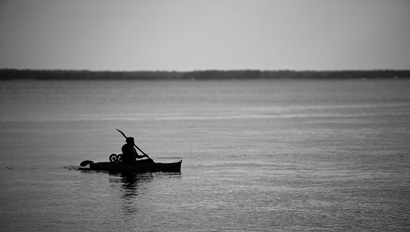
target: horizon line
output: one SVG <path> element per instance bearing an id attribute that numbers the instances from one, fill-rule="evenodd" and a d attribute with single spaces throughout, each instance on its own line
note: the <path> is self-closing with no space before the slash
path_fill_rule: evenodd
<path id="1" fill-rule="evenodd" d="M 406 69 L 383 68 L 375 69 L 305 69 L 301 70 L 297 69 L 207 69 L 185 70 L 184 71 L 178 70 L 146 70 L 142 69 L 138 70 L 108 70 L 100 69 L 102 70 L 84 69 L 43 69 L 21 68 L 0 68 L 0 71 L 47 71 L 80 72 L 177 72 L 181 73 L 198 72 L 205 72 L 214 71 L 225 72 L 248 71 L 271 72 L 281 72 L 285 71 L 290 72 L 351 72 L 349 71 L 356 72 L 364 72 L 387 71 L 410 71 L 410 68 Z"/>

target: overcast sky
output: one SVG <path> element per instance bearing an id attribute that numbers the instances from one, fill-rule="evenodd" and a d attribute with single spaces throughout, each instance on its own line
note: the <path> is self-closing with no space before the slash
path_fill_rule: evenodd
<path id="1" fill-rule="evenodd" d="M 179 71 L 217 69 L 251 69 L 274 70 L 283 69 L 306 70 L 377 69 L 410 69 L 410 0 L 405 0 L 0 0 L 0 68 L 39 69 L 137 70 L 175 70 Z"/>

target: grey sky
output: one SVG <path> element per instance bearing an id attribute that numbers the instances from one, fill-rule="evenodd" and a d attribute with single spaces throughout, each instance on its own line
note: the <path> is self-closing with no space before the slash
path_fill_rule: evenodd
<path id="1" fill-rule="evenodd" d="M 404 0 L 0 0 L 0 68 L 120 70 L 175 70 L 180 71 L 214 69 L 258 69 L 269 70 L 286 69 L 309 70 L 372 69 L 410 69 L 410 0 Z"/>

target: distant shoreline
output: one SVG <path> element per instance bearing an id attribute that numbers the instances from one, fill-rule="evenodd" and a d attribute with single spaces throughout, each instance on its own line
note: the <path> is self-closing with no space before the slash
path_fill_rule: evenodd
<path id="1" fill-rule="evenodd" d="M 295 79 L 324 79 L 328 80 L 337 79 L 410 79 L 410 70 L 351 70 L 329 71 L 303 71 L 281 70 L 265 71 L 267 70 L 214 70 L 192 71 L 100 71 L 78 70 L 30 70 L 8 69 L 0 69 L 0 80 L 251 80 L 264 79 L 268 80 Z"/>

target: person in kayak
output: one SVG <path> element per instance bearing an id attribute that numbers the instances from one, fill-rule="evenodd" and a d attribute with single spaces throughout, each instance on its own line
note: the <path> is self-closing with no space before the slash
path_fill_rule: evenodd
<path id="1" fill-rule="evenodd" d="M 134 146 L 135 146 L 134 139 L 133 137 L 127 137 L 126 140 L 126 145 L 125 143 L 122 147 L 122 162 L 127 163 L 131 163 L 136 161 L 136 159 L 140 159 L 145 157 L 149 158 L 146 154 L 142 155 L 139 155 L 135 149 Z"/>

